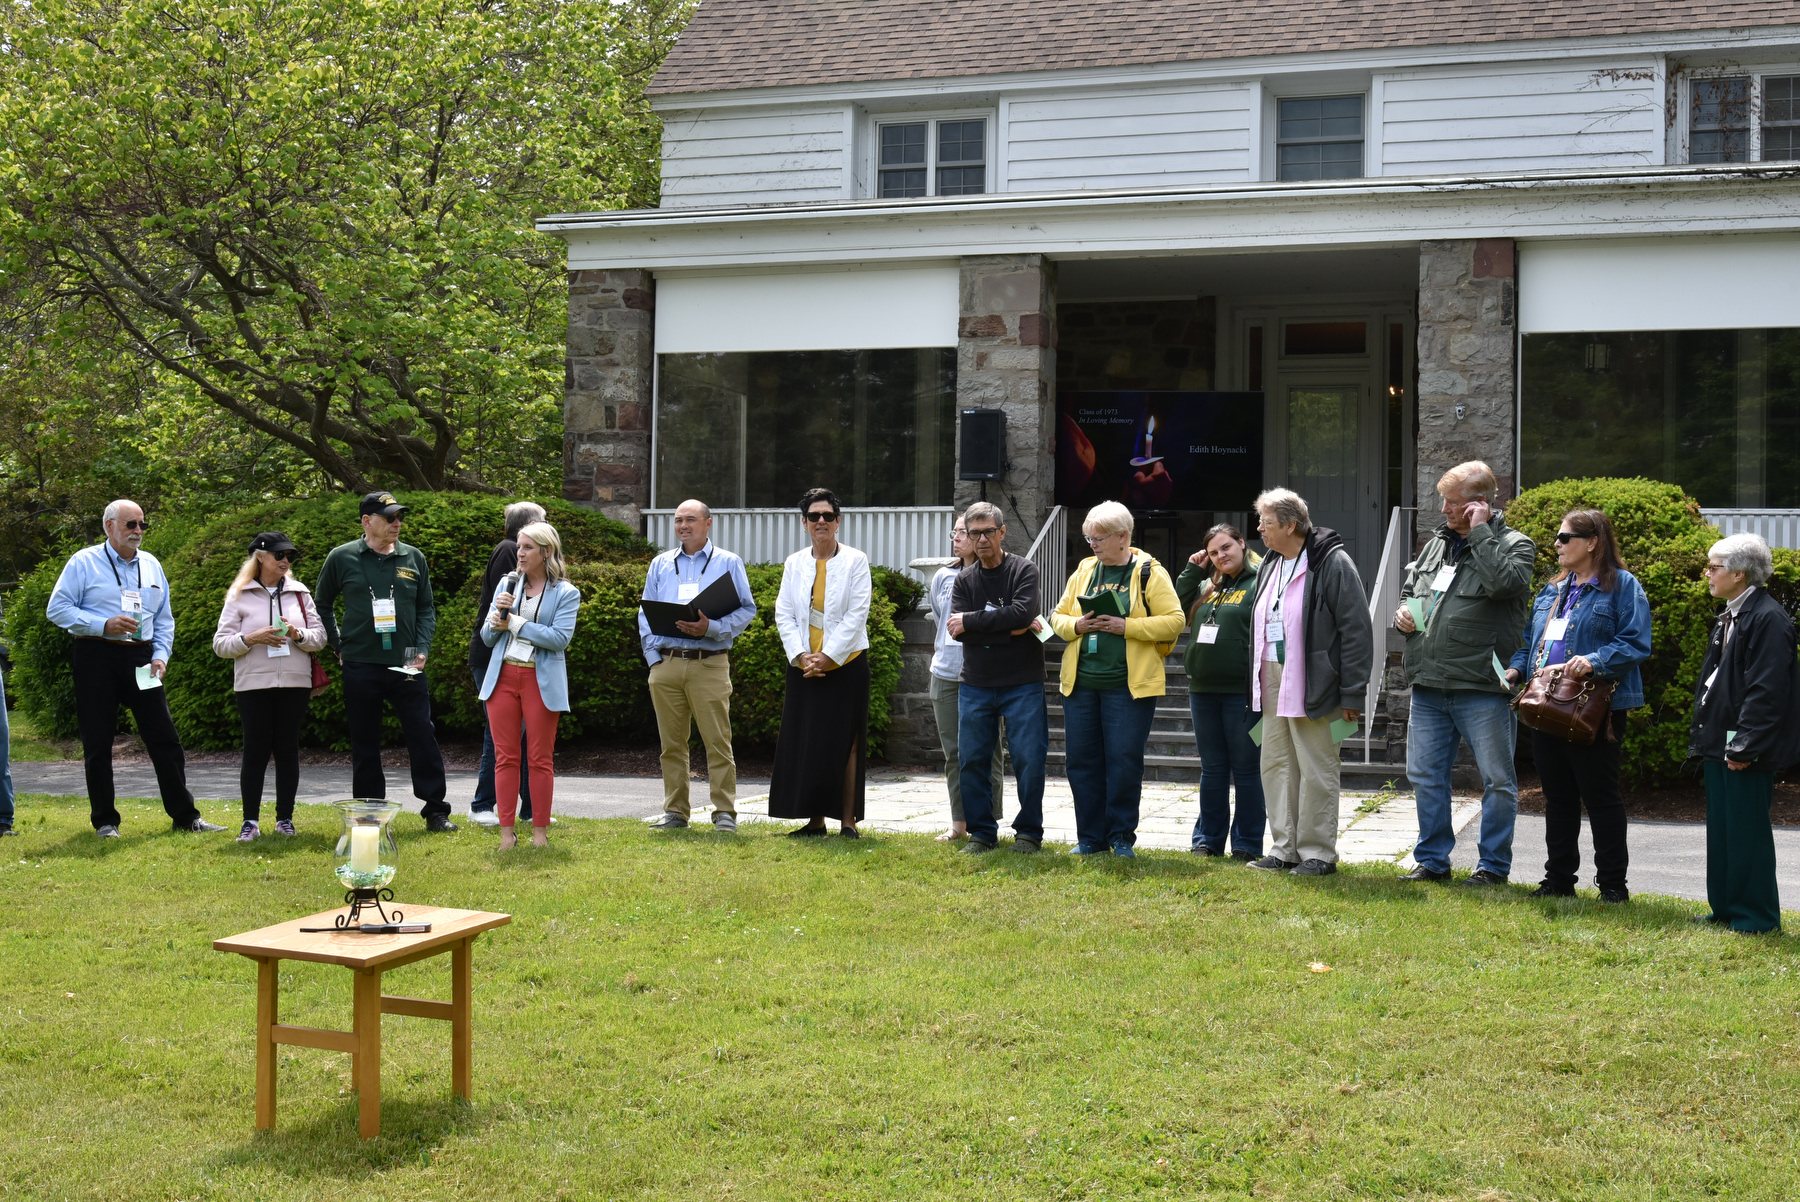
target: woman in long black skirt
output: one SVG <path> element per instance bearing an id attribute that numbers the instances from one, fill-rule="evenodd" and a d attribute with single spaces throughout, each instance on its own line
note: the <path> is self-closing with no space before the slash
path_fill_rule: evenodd
<path id="1" fill-rule="evenodd" d="M 828 489 L 816 488 L 805 493 L 800 506 L 811 545 L 787 558 L 776 608 L 776 623 L 789 664 L 769 804 L 770 817 L 808 820 L 807 825 L 789 833 L 798 837 L 826 835 L 826 818 L 839 819 L 843 837 L 859 837 L 855 825 L 863 816 L 870 682 L 867 624 L 873 588 L 867 556 L 837 541 L 841 513 L 837 498 Z"/>

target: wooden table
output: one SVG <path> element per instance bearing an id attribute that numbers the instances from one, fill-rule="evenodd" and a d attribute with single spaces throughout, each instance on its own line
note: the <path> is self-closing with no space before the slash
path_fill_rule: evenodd
<path id="1" fill-rule="evenodd" d="M 329 911 L 215 941 L 213 949 L 243 955 L 258 962 L 256 1128 L 272 1129 L 276 1107 L 276 1044 L 289 1044 L 351 1053 L 353 1086 L 359 1093 L 359 1134 L 366 1140 L 380 1134 L 381 1015 L 385 1013 L 444 1020 L 451 1023 L 453 1092 L 468 1101 L 471 1087 L 471 963 L 473 942 L 481 933 L 509 923 L 511 915 L 425 906 L 406 906 L 406 921 L 432 923 L 432 931 L 418 934 L 366 935 L 340 932 L 305 934 L 299 928 L 330 926 L 341 910 Z M 286 1025 L 278 1021 L 278 965 L 283 958 L 342 965 L 354 971 L 354 1029 L 350 1032 Z M 452 1000 L 447 1002 L 382 994 L 382 972 L 447 952 L 451 953 Z"/>

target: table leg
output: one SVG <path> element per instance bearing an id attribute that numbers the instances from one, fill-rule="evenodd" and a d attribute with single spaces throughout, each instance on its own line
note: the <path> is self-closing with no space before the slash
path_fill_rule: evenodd
<path id="1" fill-rule="evenodd" d="M 257 1025 L 255 1106 L 257 1129 L 268 1130 L 274 1127 L 276 1113 L 276 1049 L 273 1039 L 273 1028 L 277 1022 L 278 960 L 262 959 L 258 961 Z"/>
<path id="2" fill-rule="evenodd" d="M 453 1094 L 466 1102 L 471 1100 L 472 1004 L 472 937 L 455 944 L 452 949 L 452 1034 Z"/>
<path id="3" fill-rule="evenodd" d="M 357 971 L 354 977 L 354 1030 L 360 1050 L 355 1059 L 359 1100 L 359 1134 L 364 1139 L 375 1138 L 380 1132 L 381 1056 L 381 973 L 377 971 Z"/>

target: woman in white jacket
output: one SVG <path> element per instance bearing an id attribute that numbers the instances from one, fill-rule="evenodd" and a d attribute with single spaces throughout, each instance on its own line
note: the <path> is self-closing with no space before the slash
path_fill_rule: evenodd
<path id="1" fill-rule="evenodd" d="M 787 558 L 776 608 L 776 623 L 789 664 L 769 802 L 770 817 L 809 820 L 792 836 L 824 836 L 826 818 L 839 819 L 843 836 L 857 838 L 856 824 L 863 816 L 870 682 L 867 625 L 873 583 L 866 554 L 837 542 L 841 513 L 837 498 L 827 489 L 815 488 L 805 493 L 800 506 L 811 545 Z"/>
<path id="2" fill-rule="evenodd" d="M 237 841 L 250 842 L 259 836 L 260 805 L 266 769 L 272 753 L 276 772 L 276 832 L 289 836 L 295 835 L 292 819 L 299 779 L 299 735 L 308 711 L 313 681 L 313 656 L 325 646 L 326 634 L 316 606 L 309 601 L 309 588 L 293 576 L 291 566 L 300 553 L 284 533 L 273 531 L 257 535 L 249 545 L 250 554 L 228 590 L 213 641 L 214 654 L 234 661 L 234 686 L 242 727 L 242 757 L 240 773 L 243 825 Z"/>

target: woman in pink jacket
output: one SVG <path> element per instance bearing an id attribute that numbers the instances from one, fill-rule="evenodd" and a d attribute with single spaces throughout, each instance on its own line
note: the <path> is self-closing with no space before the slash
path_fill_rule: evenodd
<path id="1" fill-rule="evenodd" d="M 249 545 L 250 554 L 227 593 L 212 645 L 217 656 L 235 661 L 235 691 L 243 729 L 243 753 L 240 781 L 244 820 L 238 842 L 256 840 L 265 772 L 272 752 L 276 770 L 276 832 L 294 836 L 292 820 L 299 779 L 299 736 L 311 698 L 313 655 L 326 645 L 325 629 L 307 587 L 292 575 L 291 566 L 300 553 L 282 532 L 268 532 L 257 535 Z"/>

